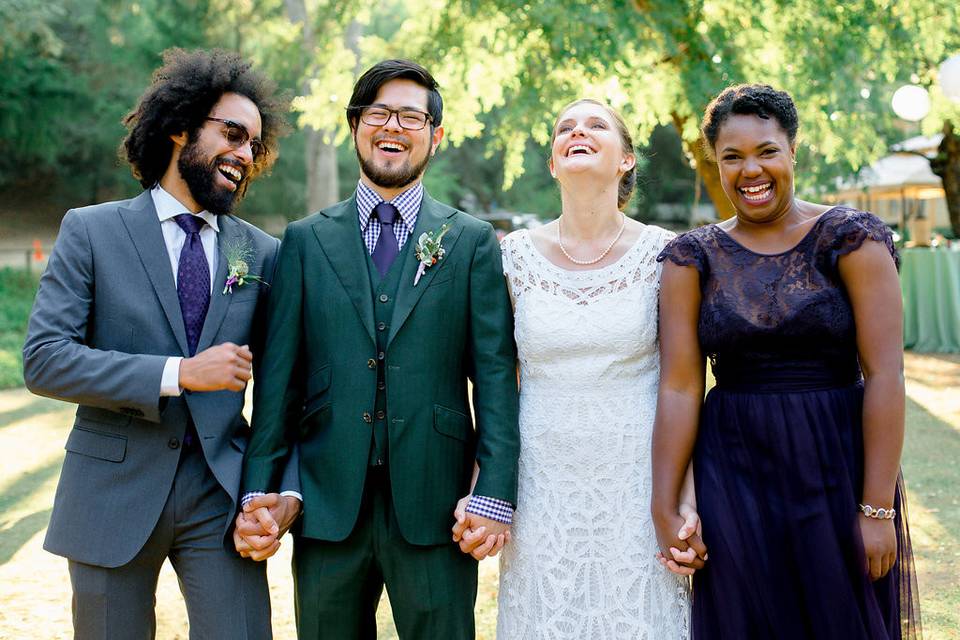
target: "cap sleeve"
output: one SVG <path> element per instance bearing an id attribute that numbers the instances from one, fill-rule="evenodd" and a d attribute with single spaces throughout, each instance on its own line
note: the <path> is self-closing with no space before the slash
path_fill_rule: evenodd
<path id="1" fill-rule="evenodd" d="M 859 249 L 867 239 L 885 244 L 899 271 L 900 261 L 893 240 L 892 231 L 885 223 L 872 213 L 851 209 L 842 210 L 842 215 L 833 216 L 826 226 L 827 249 L 830 266 L 835 269 L 839 258 Z"/>
<path id="2" fill-rule="evenodd" d="M 701 245 L 694 236 L 694 232 L 692 231 L 677 236 L 666 245 L 657 257 L 658 262 L 669 260 L 679 266 L 694 266 L 702 276 L 706 273 L 708 266 L 706 255 Z"/>

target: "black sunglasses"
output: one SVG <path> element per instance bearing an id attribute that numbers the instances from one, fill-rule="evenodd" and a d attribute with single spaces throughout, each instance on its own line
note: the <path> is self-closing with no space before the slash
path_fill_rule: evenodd
<path id="1" fill-rule="evenodd" d="M 267 148 L 261 140 L 257 138 L 251 138 L 248 131 L 245 126 L 232 120 L 213 117 L 207 117 L 206 120 L 218 122 L 224 124 L 226 128 L 224 136 L 227 142 L 232 148 L 237 149 L 241 147 L 249 141 L 254 162 L 258 162 L 266 156 L 268 152 Z"/>

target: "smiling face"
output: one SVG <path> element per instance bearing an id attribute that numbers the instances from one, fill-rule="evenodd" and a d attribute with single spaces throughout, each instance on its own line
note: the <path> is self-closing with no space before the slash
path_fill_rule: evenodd
<path id="1" fill-rule="evenodd" d="M 383 125 L 373 126 L 365 123 L 362 118 L 357 120 L 353 134 L 356 151 L 361 167 L 361 175 L 369 185 L 389 191 L 406 189 L 420 179 L 443 134 L 443 127 L 431 127 L 430 122 L 420 130 L 403 129 L 400 125 L 397 114 L 392 114 Z M 425 87 L 409 79 L 394 79 L 385 83 L 380 87 L 373 104 L 391 110 L 409 109 L 423 112 L 428 112 L 428 93 Z"/>
<path id="2" fill-rule="evenodd" d="M 580 101 L 572 105 L 561 114 L 554 128 L 552 151 L 549 166 L 552 176 L 562 182 L 579 174 L 602 176 L 605 180 L 616 181 L 634 166 L 636 158 L 631 148 L 627 147 L 616 123 L 608 110 L 600 104 L 587 101 Z"/>
<path id="3" fill-rule="evenodd" d="M 714 148 L 718 164 L 723 190 L 741 217 L 752 222 L 763 222 L 777 219 L 789 211 L 793 204 L 794 188 L 793 164 L 795 156 L 795 146 L 791 145 L 787 134 L 774 117 L 764 119 L 754 115 L 731 114 L 723 122 L 719 129 Z"/>
<path id="4" fill-rule="evenodd" d="M 201 207 L 217 215 L 228 214 L 245 192 L 253 165 L 253 156 L 250 141 L 235 147 L 231 142 L 230 126 L 218 121 L 207 120 L 189 140 L 182 134 L 185 141 L 179 155 L 177 167 L 193 198 Z M 210 111 L 209 117 L 230 121 L 243 127 L 252 139 L 259 139 L 261 132 L 261 120 L 259 111 L 254 103 L 244 96 L 232 92 L 223 95 Z"/>

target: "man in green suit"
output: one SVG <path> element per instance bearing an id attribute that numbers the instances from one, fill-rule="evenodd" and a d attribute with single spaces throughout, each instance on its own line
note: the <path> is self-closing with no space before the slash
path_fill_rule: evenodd
<path id="1" fill-rule="evenodd" d="M 357 81 L 347 112 L 362 175 L 354 196 L 289 226 L 282 242 L 268 310 L 268 338 L 255 390 L 253 434 L 246 453 L 243 476 L 246 508 L 238 518 L 238 531 L 248 535 L 254 515 L 270 532 L 238 540 L 238 551 L 256 558 L 271 554 L 299 509 L 299 500 L 276 496 L 285 461 L 294 445 L 299 444 L 302 514 L 293 543 L 298 637 L 342 640 L 376 637 L 375 611 L 385 584 L 400 638 L 425 640 L 473 638 L 477 572 L 476 557 L 498 550 L 507 536 L 517 492 L 518 402 L 512 314 L 495 233 L 490 225 L 430 198 L 420 181 L 442 138 L 442 100 L 433 77 L 417 63 L 392 59 L 373 66 Z M 451 540 L 454 507 L 466 495 L 466 529 L 459 548 Z M 473 381 L 473 421 L 468 400 L 468 380 Z"/>

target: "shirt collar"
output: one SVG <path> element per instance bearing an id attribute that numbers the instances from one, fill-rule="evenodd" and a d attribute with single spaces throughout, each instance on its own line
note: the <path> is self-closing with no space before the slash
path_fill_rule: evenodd
<path id="1" fill-rule="evenodd" d="M 417 181 L 417 184 L 396 196 L 388 202 L 397 207 L 400 217 L 409 229 L 413 230 L 422 201 L 424 192 L 422 182 Z M 358 184 L 356 195 L 357 205 L 361 230 L 365 231 L 369 223 L 371 214 L 374 208 L 385 200 L 378 193 L 360 180 Z"/>
<path id="2" fill-rule="evenodd" d="M 151 194 L 160 222 L 163 222 L 183 213 L 190 213 L 187 207 L 181 203 L 158 184 L 151 190 Z M 204 210 L 194 215 L 201 217 L 215 232 L 219 232 L 218 216 L 208 211 Z"/>

